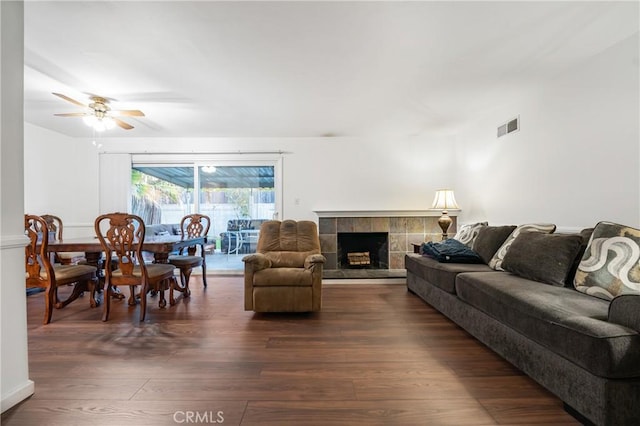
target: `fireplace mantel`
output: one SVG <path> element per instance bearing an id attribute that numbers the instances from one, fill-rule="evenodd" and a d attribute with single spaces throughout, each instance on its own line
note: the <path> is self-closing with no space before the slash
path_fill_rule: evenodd
<path id="1" fill-rule="evenodd" d="M 358 217 L 439 217 L 443 212 L 439 210 L 424 209 L 426 210 L 313 210 L 320 218 Z M 453 216 L 460 210 L 449 210 L 449 215 Z"/>

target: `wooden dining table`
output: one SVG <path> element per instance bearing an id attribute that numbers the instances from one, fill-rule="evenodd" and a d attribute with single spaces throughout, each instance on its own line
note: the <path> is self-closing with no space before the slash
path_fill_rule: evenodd
<path id="1" fill-rule="evenodd" d="M 98 238 L 94 237 L 83 237 L 60 240 L 50 240 L 48 244 L 48 250 L 50 253 L 57 252 L 84 252 L 87 264 L 97 267 L 97 270 L 99 279 L 103 279 L 102 268 L 103 270 L 103 249 Z M 207 240 L 206 236 L 183 238 L 178 235 L 165 235 L 161 236 L 145 236 L 142 248 L 143 251 L 154 253 L 154 263 L 168 263 L 168 259 L 170 254 L 184 248 L 195 245 L 206 244 Z M 179 285 L 174 290 L 184 293 L 184 288 Z M 113 297 L 124 298 L 121 292 L 116 292 Z M 204 265 L 205 259 L 205 252 L 201 251 Z"/>

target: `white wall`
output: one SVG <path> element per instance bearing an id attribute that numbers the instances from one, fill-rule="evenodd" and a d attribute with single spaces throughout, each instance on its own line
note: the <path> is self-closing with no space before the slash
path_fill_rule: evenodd
<path id="1" fill-rule="evenodd" d="M 110 153 L 160 153 L 167 152 L 191 154 L 196 153 L 229 153 L 228 158 L 250 159 L 273 158 L 268 152 L 282 152 L 283 166 L 283 213 L 280 218 L 299 220 L 303 219 L 318 220 L 315 210 L 421 210 L 430 207 L 436 188 L 452 186 L 455 175 L 448 166 L 452 163 L 453 144 L 449 143 L 450 136 L 421 136 L 390 139 L 374 138 L 368 139 L 358 138 L 246 139 L 157 139 L 153 140 L 135 139 L 102 139 L 102 151 Z"/>
<path id="2" fill-rule="evenodd" d="M 38 215 L 47 213 L 57 215 L 63 220 L 65 237 L 69 238 L 77 236 L 94 235 L 93 222 L 98 213 L 98 152 L 91 139 L 72 138 L 26 123 L 24 129 L 25 133 L 24 142 L 25 157 L 24 172 L 24 185 L 25 191 L 24 212 Z"/>
<path id="3" fill-rule="evenodd" d="M 567 71 L 523 99 L 514 99 L 478 118 L 476 122 L 461 130 L 456 145 L 456 195 L 462 208 L 462 221 L 487 220 L 494 223 L 552 222 L 562 227 L 591 227 L 602 219 L 639 227 L 640 223 L 640 160 L 638 34 Z M 495 134 L 497 126 L 519 114 L 521 119 L 521 130 L 498 139 Z"/>

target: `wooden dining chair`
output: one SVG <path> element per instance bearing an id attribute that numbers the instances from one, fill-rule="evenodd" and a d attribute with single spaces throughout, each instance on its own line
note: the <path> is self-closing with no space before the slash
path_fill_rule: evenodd
<path id="1" fill-rule="evenodd" d="M 97 217 L 94 225 L 96 234 L 106 255 L 106 265 L 112 264 L 112 258 L 117 258 L 118 268 L 113 270 L 109 268 L 105 268 L 105 288 L 103 321 L 108 321 L 112 296 L 114 287 L 123 286 L 129 286 L 130 290 L 129 305 L 137 304 L 136 286 L 140 286 L 140 321 L 144 321 L 146 316 L 147 294 L 151 291 L 159 294 L 159 307 L 163 309 L 166 305 L 164 291 L 168 288 L 172 288 L 177 284 L 174 274 L 174 266 L 169 264 L 145 264 L 142 254 L 142 249 L 145 236 L 145 224 L 139 216 L 125 213 L 113 213 L 102 215 Z"/>
<path id="2" fill-rule="evenodd" d="M 178 254 L 169 257 L 169 263 L 173 265 L 180 270 L 180 278 L 184 296 L 187 297 L 191 294 L 188 285 L 193 268 L 201 266 L 204 287 L 207 288 L 206 273 L 206 264 L 204 248 L 205 242 L 199 244 L 180 249 Z M 200 214 L 191 214 L 183 217 L 180 226 L 182 239 L 206 236 L 209 232 L 211 220 L 208 216 Z"/>
<path id="3" fill-rule="evenodd" d="M 55 215 L 47 214 L 40 215 L 46 221 L 49 230 L 56 240 L 63 241 L 63 223 L 61 218 Z M 65 265 L 77 264 L 86 260 L 83 252 L 62 252 L 58 253 L 54 253 L 54 258 L 56 262 Z"/>
<path id="4" fill-rule="evenodd" d="M 29 243 L 25 248 L 26 288 L 41 288 L 45 290 L 45 305 L 44 324 L 51 323 L 53 308 L 62 308 L 76 299 L 85 291 L 90 292 L 90 306 L 95 308 L 98 304 L 95 298 L 98 282 L 96 275 L 96 268 L 88 265 L 55 265 L 51 263 L 48 247 L 50 231 L 45 220 L 41 216 L 31 215 L 25 215 L 25 233 L 29 239 Z M 58 288 L 69 285 L 74 285 L 71 294 L 61 302 L 58 297 Z"/>

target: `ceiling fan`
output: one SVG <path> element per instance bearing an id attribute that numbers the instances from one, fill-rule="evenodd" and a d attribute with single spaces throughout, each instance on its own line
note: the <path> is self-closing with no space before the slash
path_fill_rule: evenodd
<path id="1" fill-rule="evenodd" d="M 139 110 L 112 110 L 109 105 L 109 98 L 93 95 L 89 96 L 91 101 L 88 105 L 82 103 L 63 94 L 57 93 L 52 94 L 74 104 L 87 109 L 83 112 L 67 113 L 59 113 L 53 115 L 64 117 L 83 117 L 84 122 L 88 125 L 92 127 L 97 131 L 103 131 L 112 128 L 116 125 L 125 130 L 129 130 L 135 127 L 116 117 L 118 116 L 145 117 L 145 114 Z"/>

